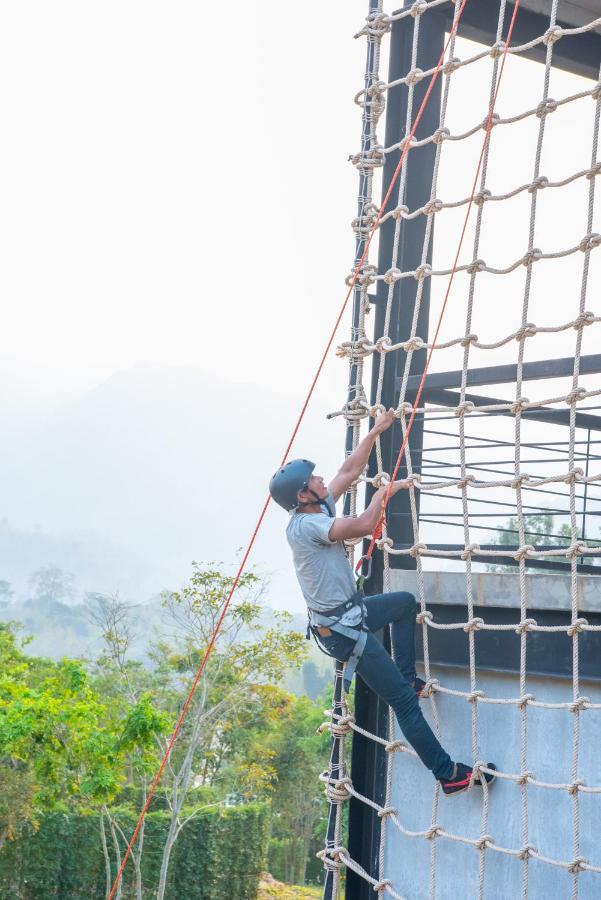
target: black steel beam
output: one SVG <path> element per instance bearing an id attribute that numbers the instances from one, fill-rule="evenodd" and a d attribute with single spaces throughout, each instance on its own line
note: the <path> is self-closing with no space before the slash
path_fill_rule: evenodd
<path id="1" fill-rule="evenodd" d="M 533 632 L 528 633 L 528 649 L 526 663 L 526 674 L 561 677 L 571 680 L 573 669 L 573 639 L 564 632 Z M 520 636 L 512 629 L 505 631 L 477 631 L 474 637 L 478 670 L 520 672 Z M 457 667 L 469 670 L 469 648 L 467 634 L 461 629 L 439 630 L 431 627 L 428 634 L 430 664 Z M 584 632 L 579 635 L 579 673 L 581 678 L 600 680 L 601 632 Z M 502 607 L 474 606 L 474 615 L 491 624 L 517 625 L 520 617 L 520 609 Z M 466 606 L 458 602 L 452 605 L 442 604 L 428 604 L 436 622 L 447 624 L 465 621 Z M 527 616 L 533 618 L 542 626 L 568 626 L 571 619 L 570 611 L 543 610 L 532 607 L 527 610 Z M 581 614 L 593 625 L 601 625 L 601 613 L 590 611 Z M 417 629 L 417 659 L 423 659 L 422 631 Z"/>
<path id="2" fill-rule="evenodd" d="M 570 420 L 570 410 L 553 410 L 541 407 L 540 409 L 523 410 L 522 417 L 527 419 L 565 426 L 569 426 Z M 433 389 L 423 393 L 421 402 L 447 406 L 451 408 L 458 405 L 461 396 L 454 391 L 441 389 Z M 601 431 L 601 417 L 576 412 L 576 427 L 586 429 Z M 477 406 L 496 405 L 506 404 L 512 402 L 506 399 L 494 398 L 471 394 L 465 394 L 465 400 L 473 403 Z M 513 413 L 507 411 L 493 411 L 486 414 L 513 417 Z"/>
<path id="3" fill-rule="evenodd" d="M 574 36 L 563 36 L 553 47 L 553 66 L 594 80 L 598 79 L 601 50 L 601 37 L 596 31 Z M 468 0 L 461 17 L 458 31 L 461 36 L 475 41 L 491 45 L 495 42 L 499 10 L 499 0 Z M 549 26 L 550 17 L 520 7 L 517 14 L 511 41 L 512 46 L 522 45 L 544 34 Z M 547 48 L 543 42 L 534 48 L 521 54 L 525 58 L 544 63 Z M 454 10 L 454 4 L 450 3 L 438 8 L 447 18 L 447 27 L 450 28 Z M 507 3 L 505 17 L 505 35 L 516 4 Z M 559 18 L 556 23 L 567 28 L 572 26 Z M 591 11 L 590 17 L 591 21 L 596 17 Z"/>
<path id="4" fill-rule="evenodd" d="M 524 363 L 522 373 L 522 381 L 545 380 L 560 377 L 569 377 L 573 375 L 574 367 L 574 357 L 551 359 Z M 470 369 L 467 374 L 466 387 L 484 386 L 509 383 L 515 383 L 517 379 L 517 364 L 509 364 L 474 368 Z M 462 378 L 462 370 L 454 371 L 428 374 L 425 379 L 424 390 L 435 388 L 461 388 Z M 580 356 L 580 375 L 601 373 L 601 353 Z M 418 391 L 421 375 L 413 375 L 408 380 L 408 391 Z M 396 389 L 400 390 L 400 379 Z"/>

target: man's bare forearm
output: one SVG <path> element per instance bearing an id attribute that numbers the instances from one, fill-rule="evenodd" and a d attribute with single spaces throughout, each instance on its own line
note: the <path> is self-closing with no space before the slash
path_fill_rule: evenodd
<path id="1" fill-rule="evenodd" d="M 360 517 L 365 528 L 365 535 L 372 533 L 380 518 L 382 511 L 382 506 L 388 492 L 389 486 L 385 485 L 376 490 L 369 504 Z M 390 487 L 390 495 L 394 496 L 398 491 L 409 487 L 409 482 L 405 480 L 399 480 L 392 483 Z"/>

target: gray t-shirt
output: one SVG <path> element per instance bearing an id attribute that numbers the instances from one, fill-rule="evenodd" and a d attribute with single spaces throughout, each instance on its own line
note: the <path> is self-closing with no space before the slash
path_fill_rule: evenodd
<path id="1" fill-rule="evenodd" d="M 294 512 L 286 529 L 287 540 L 292 550 L 296 573 L 304 598 L 310 610 L 326 611 L 348 600 L 357 590 L 351 566 L 348 560 L 343 542 L 330 540 L 329 535 L 334 519 L 326 513 L 310 513 Z M 359 607 L 354 607 L 342 616 L 341 623 L 351 625 L 356 624 L 362 619 Z M 332 495 L 328 494 L 325 502 L 334 517 L 335 507 Z"/>

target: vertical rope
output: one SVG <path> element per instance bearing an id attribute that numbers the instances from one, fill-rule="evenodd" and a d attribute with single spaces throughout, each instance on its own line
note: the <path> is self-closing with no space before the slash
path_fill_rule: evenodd
<path id="1" fill-rule="evenodd" d="M 527 847 L 529 840 L 528 799 L 528 784 L 526 778 L 528 767 L 528 708 L 525 699 L 527 692 L 527 630 L 520 628 L 520 662 L 519 689 L 521 702 L 519 707 L 520 725 L 520 834 L 522 847 Z M 526 544 L 523 509 L 523 495 L 521 483 L 521 403 L 525 339 L 518 342 L 518 352 L 516 384 L 515 431 L 515 458 L 516 508 L 518 524 L 519 543 L 522 547 Z M 538 192 L 534 191 L 531 196 L 528 244 L 528 257 L 523 298 L 521 326 L 525 327 L 528 320 L 529 301 L 532 282 L 532 253 L 534 246 Z M 525 558 L 522 553 L 519 560 L 520 621 L 524 622 L 527 617 L 527 588 Z M 546 116 L 540 115 L 535 158 L 533 180 L 539 177 Z M 548 98 L 554 41 L 547 41 L 546 50 L 543 89 L 543 104 Z M 522 898 L 528 898 L 529 854 L 525 852 L 522 859 Z M 549 29 L 555 26 L 558 0 L 552 0 Z"/>

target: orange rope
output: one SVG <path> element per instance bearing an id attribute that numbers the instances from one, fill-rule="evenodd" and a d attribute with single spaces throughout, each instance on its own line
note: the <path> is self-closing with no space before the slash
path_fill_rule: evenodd
<path id="1" fill-rule="evenodd" d="M 467 0 L 462 1 L 435 70 L 432 75 L 429 84 L 396 168 L 378 214 L 372 227 L 362 255 L 356 266 L 343 304 L 331 333 L 282 459 L 280 466 L 285 464 L 331 347 L 372 241 L 409 151 L 411 142 L 414 136 L 442 66 L 448 46 L 456 31 Z M 113 900 L 140 829 L 181 728 L 182 724 L 210 655 L 214 647 L 220 629 L 265 516 L 270 500 L 269 495 L 265 501 L 228 595 L 224 603 L 213 633 L 205 651 L 156 774 L 150 787 L 146 801 L 143 806 L 112 886 L 108 900 Z"/>

